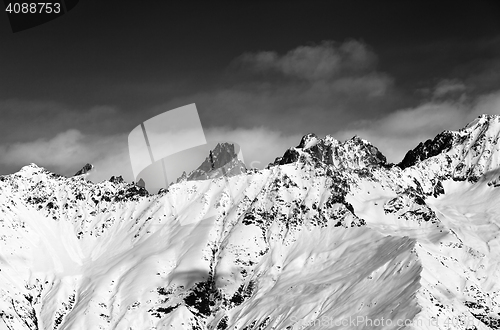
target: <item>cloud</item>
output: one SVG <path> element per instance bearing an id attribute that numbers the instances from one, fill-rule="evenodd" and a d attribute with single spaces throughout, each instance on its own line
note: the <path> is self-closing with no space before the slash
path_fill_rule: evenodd
<path id="1" fill-rule="evenodd" d="M 69 162 L 73 163 L 79 152 L 83 135 L 77 130 L 68 130 L 68 131 L 58 134 L 50 140 L 40 139 L 30 142 L 26 142 L 14 143 L 3 147 L 2 153 L 4 156 L 1 161 L 9 165 L 25 162 L 29 160 L 36 163 L 43 163 L 51 166 L 55 166 Z"/>
<path id="2" fill-rule="evenodd" d="M 437 98 L 438 97 L 449 96 L 449 94 L 454 94 L 463 92 L 467 89 L 466 88 L 465 84 L 457 80 L 452 80 L 447 79 L 440 81 L 436 86 L 434 90 L 433 96 Z"/>
<path id="3" fill-rule="evenodd" d="M 482 95 L 476 98 L 471 109 L 472 110 L 468 116 L 466 120 L 471 121 L 478 116 L 484 114 L 496 115 L 500 115 L 500 90 L 498 91 Z"/>
<path id="4" fill-rule="evenodd" d="M 193 102 L 197 104 L 202 122 L 207 127 L 228 126 L 234 128 L 249 128 L 264 126 L 272 131 L 285 132 L 290 135 L 311 132 L 321 134 L 331 133 L 342 127 L 347 123 L 360 118 L 373 118 L 380 112 L 388 112 L 394 108 L 400 97 L 394 89 L 394 79 L 385 73 L 376 70 L 377 57 L 369 47 L 360 41 L 349 40 L 343 43 L 328 41 L 315 45 L 299 46 L 282 55 L 274 51 L 263 51 L 244 54 L 235 59 L 229 69 L 238 68 L 247 75 L 244 81 L 232 80 L 232 85 L 221 86 L 214 89 L 172 99 L 161 107 L 167 110 Z"/>
<path id="5" fill-rule="evenodd" d="M 96 166 L 95 180 L 100 181 L 109 178 L 113 175 L 124 175 L 130 178 L 132 177 L 127 145 L 127 136 L 123 134 L 117 135 L 86 135 L 74 128 L 57 134 L 51 138 L 42 138 L 26 142 L 9 143 L 0 145 L 0 152 L 3 156 L 0 160 L 0 166 L 13 172 L 18 170 L 22 166 L 33 163 L 46 168 L 56 173 L 71 176 L 87 163 L 91 163 Z"/>
<path id="6" fill-rule="evenodd" d="M 112 175 L 122 175 L 132 178 L 127 145 L 127 136 L 130 130 L 144 120 L 149 118 L 151 109 L 146 109 L 136 113 L 125 113 L 115 106 L 105 105 L 97 105 L 83 109 L 52 101 L 8 99 L 0 101 L 0 112 L 2 116 L 0 124 L 0 174 L 13 173 L 23 166 L 33 162 L 56 173 L 71 176 L 88 162 L 95 165 L 97 170 L 95 177 L 99 180 L 109 179 Z"/>
<path id="7" fill-rule="evenodd" d="M 349 75 L 362 73 L 373 68 L 376 62 L 376 55 L 364 44 L 358 41 L 352 40 L 340 44 L 330 41 L 325 41 L 318 45 L 306 46 L 301 46 L 296 48 L 281 56 L 272 51 L 265 51 L 254 53 L 246 53 L 239 57 L 236 62 L 258 71 L 264 71 L 273 70 L 281 73 L 286 76 L 304 79 L 312 81 L 330 79 L 343 75 Z"/>
<path id="8" fill-rule="evenodd" d="M 12 142 L 31 141 L 40 138 L 47 138 L 47 135 L 56 132 L 62 132 L 74 128 L 87 133 L 114 133 L 120 128 L 126 127 L 127 123 L 130 119 L 116 107 L 107 105 L 98 105 L 85 109 L 81 109 L 53 101 L 8 99 L 6 100 L 0 100 L 0 113 L 2 117 L 0 121 L 0 139 L 1 143 Z"/>

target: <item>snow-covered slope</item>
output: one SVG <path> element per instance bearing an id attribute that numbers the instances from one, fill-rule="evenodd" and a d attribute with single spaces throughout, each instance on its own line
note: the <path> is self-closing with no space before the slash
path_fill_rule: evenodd
<path id="1" fill-rule="evenodd" d="M 264 170 L 244 170 L 239 162 L 221 158 L 221 162 L 240 172 L 216 176 L 215 160 L 199 167 L 199 177 L 185 178 L 156 195 L 151 195 L 142 187 L 124 182 L 120 177 L 94 184 L 79 176 L 64 178 L 32 164 L 11 175 L 0 177 L 0 329 L 303 329 L 487 329 L 500 327 L 500 245 L 499 143 L 500 117 L 482 116 L 459 132 L 446 132 L 410 151 L 400 165 L 387 164 L 384 156 L 368 142 L 357 137 L 343 142 L 310 134 Z"/>

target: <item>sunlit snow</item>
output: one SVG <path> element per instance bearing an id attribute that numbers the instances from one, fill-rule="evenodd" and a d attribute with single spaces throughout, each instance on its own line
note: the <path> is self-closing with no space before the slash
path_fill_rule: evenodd
<path id="1" fill-rule="evenodd" d="M 226 178 L 180 182 L 157 194 L 150 195 L 142 188 L 116 178 L 96 184 L 79 177 L 67 178 L 53 174 L 33 164 L 22 168 L 18 173 L 0 177 L 0 329 L 319 329 L 487 329 L 499 327 L 500 259 L 500 204 L 498 135 L 500 131 L 499 117 L 483 116 L 463 130 L 452 133 L 453 143 L 419 148 L 418 160 L 408 157 L 408 166 L 385 164 L 385 158 L 366 141 L 356 138 L 342 143 L 330 137 L 319 139 L 311 135 L 264 170 L 253 170 Z"/>

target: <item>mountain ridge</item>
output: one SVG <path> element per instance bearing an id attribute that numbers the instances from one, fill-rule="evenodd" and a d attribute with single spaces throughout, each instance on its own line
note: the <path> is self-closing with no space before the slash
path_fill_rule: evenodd
<path id="1" fill-rule="evenodd" d="M 95 184 L 80 176 L 66 178 L 32 164 L 25 166 L 17 173 L 0 177 L 0 323 L 11 329 L 145 329 L 170 327 L 177 329 L 328 329 L 333 327 L 349 329 L 441 329 L 491 329 L 500 324 L 500 225 L 498 221 L 500 193 L 496 188 L 498 146 L 495 141 L 500 131 L 500 117 L 482 116 L 458 132 L 451 132 L 450 142 L 442 143 L 442 138 L 417 146 L 405 164 L 389 164 L 377 148 L 358 136 L 341 143 L 330 136 L 320 139 L 314 134 L 306 134 L 297 146 L 286 151 L 265 169 L 228 175 L 218 173 L 212 160 L 200 167 L 198 180 L 183 180 L 156 194 L 149 194 L 144 188 L 116 177 Z M 236 168 L 240 165 L 227 145 L 221 145 L 219 152 L 227 152 L 218 165 Z"/>

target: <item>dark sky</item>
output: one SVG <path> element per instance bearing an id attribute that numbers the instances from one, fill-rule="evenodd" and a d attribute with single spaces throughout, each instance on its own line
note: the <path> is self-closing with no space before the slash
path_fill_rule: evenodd
<path id="1" fill-rule="evenodd" d="M 8 173 L 31 161 L 63 173 L 76 172 L 78 164 L 100 159 L 91 146 L 100 139 L 110 142 L 108 148 L 123 148 L 123 137 L 142 121 L 172 108 L 196 102 L 204 129 L 223 129 L 233 138 L 239 128 L 250 135 L 252 129 L 260 128 L 281 137 L 274 156 L 282 153 L 285 142 L 311 131 L 344 139 L 352 132 L 387 147 L 395 136 L 372 128 L 394 125 L 398 116 L 420 117 L 419 111 L 440 112 L 444 118 L 453 106 L 461 120 L 441 122 L 450 129 L 459 129 L 482 102 L 500 89 L 500 3 L 496 1 L 185 1 L 174 2 L 146 0 L 142 1 L 86 0 L 79 3 L 72 11 L 53 21 L 22 32 L 12 33 L 6 14 L 0 20 L 0 130 L 0 146 L 4 152 L 0 164 L 0 173 Z M 53 152 L 62 148 L 79 148 L 85 142 L 89 150 L 50 157 L 29 151 L 44 146 Z M 325 75 L 309 75 L 321 60 L 327 55 Z M 429 119 L 434 126 L 421 134 L 437 134 L 443 127 L 435 124 L 435 119 Z M 422 135 L 414 134 L 403 147 L 412 146 Z M 263 52 L 274 52 L 272 61 L 263 60 Z M 396 149 L 386 153 L 400 156 L 401 151 Z M 332 54 L 340 54 L 338 64 Z M 400 118 L 402 124 L 412 124 Z M 71 139 L 73 145 L 64 144 Z"/>

